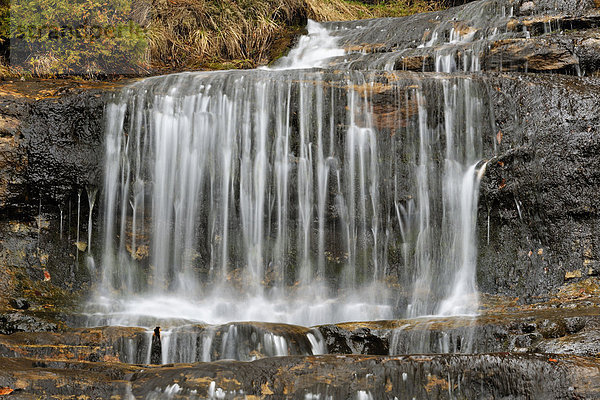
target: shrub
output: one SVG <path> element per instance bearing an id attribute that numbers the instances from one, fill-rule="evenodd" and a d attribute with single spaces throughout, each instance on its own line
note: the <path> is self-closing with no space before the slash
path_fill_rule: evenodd
<path id="1" fill-rule="evenodd" d="M 127 0 L 13 0 L 10 10 L 11 41 L 10 60 L 12 65 L 18 65 L 38 76 L 73 74 L 81 74 L 92 77 L 101 74 L 120 74 L 137 73 L 143 65 L 147 44 L 144 30 L 131 19 L 132 13 L 131 3 Z"/>

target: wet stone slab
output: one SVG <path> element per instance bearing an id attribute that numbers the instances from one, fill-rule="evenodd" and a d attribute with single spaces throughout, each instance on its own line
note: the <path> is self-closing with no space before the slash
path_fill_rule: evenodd
<path id="1" fill-rule="evenodd" d="M 152 368 L 113 364 L 73 362 L 42 362 L 24 359 L 0 359 L 0 387 L 12 389 L 11 398 L 26 399 L 41 396 L 45 398 L 74 398 L 82 394 L 94 398 L 130 399 L 135 398 L 167 399 L 200 398 L 236 399 L 249 398 L 273 399 L 282 398 L 298 399 L 313 398 L 352 399 L 368 398 L 379 399 L 408 398 L 478 398 L 593 398 L 599 394 L 598 384 L 600 376 L 598 359 L 568 356 L 487 354 L 477 355 L 397 356 L 294 356 L 269 358 L 248 363 L 231 361 L 193 364 L 178 364 Z"/>

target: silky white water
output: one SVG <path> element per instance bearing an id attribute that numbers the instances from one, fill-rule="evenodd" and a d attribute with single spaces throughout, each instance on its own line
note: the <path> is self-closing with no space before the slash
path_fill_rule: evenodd
<path id="1" fill-rule="evenodd" d="M 186 73 L 146 79 L 125 88 L 106 105 L 106 164 L 102 204 L 104 241 L 97 295 L 87 308 L 90 325 L 176 326 L 196 322 L 221 324 L 232 321 L 265 321 L 309 326 L 333 322 L 387 319 L 425 315 L 476 315 L 478 304 L 475 276 L 477 203 L 483 138 L 492 136 L 493 126 L 486 106 L 488 90 L 483 82 L 467 77 L 351 71 L 304 70 L 297 68 L 325 67 L 327 57 L 343 54 L 325 28 L 311 21 L 308 35 L 276 68 L 268 70 Z"/>

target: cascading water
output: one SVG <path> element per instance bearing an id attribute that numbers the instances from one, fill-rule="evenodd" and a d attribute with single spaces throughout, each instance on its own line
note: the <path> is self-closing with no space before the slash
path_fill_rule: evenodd
<path id="1" fill-rule="evenodd" d="M 481 56 L 490 49 L 494 40 L 526 38 L 530 34 L 521 27 L 511 23 L 513 16 L 513 5 L 500 0 L 474 1 L 457 8 L 453 18 L 449 19 L 441 12 L 422 13 L 411 17 L 411 24 L 404 24 L 397 19 L 391 18 L 374 19 L 366 21 L 332 22 L 323 24 L 338 41 L 338 45 L 348 51 L 342 57 L 333 53 L 327 63 L 329 67 L 336 68 L 340 67 L 361 70 L 413 70 L 452 73 L 460 71 L 467 72 L 479 72 L 482 68 L 480 61 Z M 414 25 L 420 25 L 424 29 L 414 29 Z M 501 64 L 497 66 L 501 71 Z"/>
<path id="2" fill-rule="evenodd" d="M 487 106 L 487 85 L 476 77 L 357 71 L 299 70 L 292 67 L 322 66 L 324 56 L 300 47 L 280 62 L 280 69 L 203 73 L 186 73 L 147 79 L 125 88 L 106 106 L 106 166 L 103 204 L 104 244 L 99 295 L 90 306 L 90 323 L 152 326 L 163 320 L 172 326 L 196 322 L 219 324 L 231 321 L 263 321 L 311 325 L 343 321 L 388 319 L 406 316 L 476 314 L 478 305 L 475 278 L 476 250 L 475 228 L 480 162 L 484 138 L 493 136 L 493 124 Z M 311 22 L 309 38 L 299 42 L 317 51 L 336 42 L 322 26 Z"/>

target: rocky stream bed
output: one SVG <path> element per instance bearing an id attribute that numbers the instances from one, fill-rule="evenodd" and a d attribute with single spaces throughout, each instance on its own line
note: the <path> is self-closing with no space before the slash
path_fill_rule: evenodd
<path id="1" fill-rule="evenodd" d="M 97 271 L 87 263 L 86 247 L 101 248 L 101 237 L 95 233 L 87 244 L 89 206 L 85 190 L 102 187 L 104 162 L 104 110 L 106 98 L 132 81 L 93 84 L 75 80 L 1 82 L 0 89 L 0 398 L 13 399 L 134 399 L 222 398 L 367 399 L 444 398 L 567 399 L 600 398 L 600 66 L 600 4 L 596 1 L 484 1 L 504 9 L 510 19 L 479 21 L 470 10 L 478 1 L 440 12 L 376 21 L 367 30 L 362 22 L 331 23 L 348 53 L 343 62 L 360 71 L 384 53 L 391 70 L 370 72 L 377 89 L 371 94 L 376 127 L 390 136 L 395 134 L 388 120 L 397 102 L 398 81 L 444 75 L 435 71 L 436 55 L 445 49 L 417 46 L 440 26 L 467 34 L 489 29 L 516 34 L 510 38 L 476 40 L 453 48 L 458 70 L 452 76 L 468 76 L 488 88 L 489 114 L 497 131 L 487 141 L 484 159 L 488 165 L 481 181 L 477 225 L 478 254 L 476 280 L 482 297 L 478 316 L 355 322 L 305 327 L 247 322 L 210 326 L 185 321 L 170 351 L 185 343 L 199 346 L 210 330 L 211 362 L 175 363 L 149 366 L 152 330 L 134 327 L 88 327 L 82 306 L 93 291 Z M 272 357 L 260 335 L 285 338 L 287 356 Z M 479 72 L 460 72 L 473 46 L 482 46 Z M 246 340 L 236 348 L 236 362 L 225 350 L 226 334 L 235 328 Z M 90 228 L 96 233 L 102 229 L 99 207 L 93 209 Z M 342 61 L 334 59 L 323 74 L 335 75 Z M 319 355 L 307 333 L 319 338 Z M 169 330 L 174 321 L 164 321 L 163 330 Z M 400 294 L 401 307 L 409 294 Z M 351 29 L 365 33 L 345 35 Z M 382 40 L 380 32 L 393 32 Z"/>

